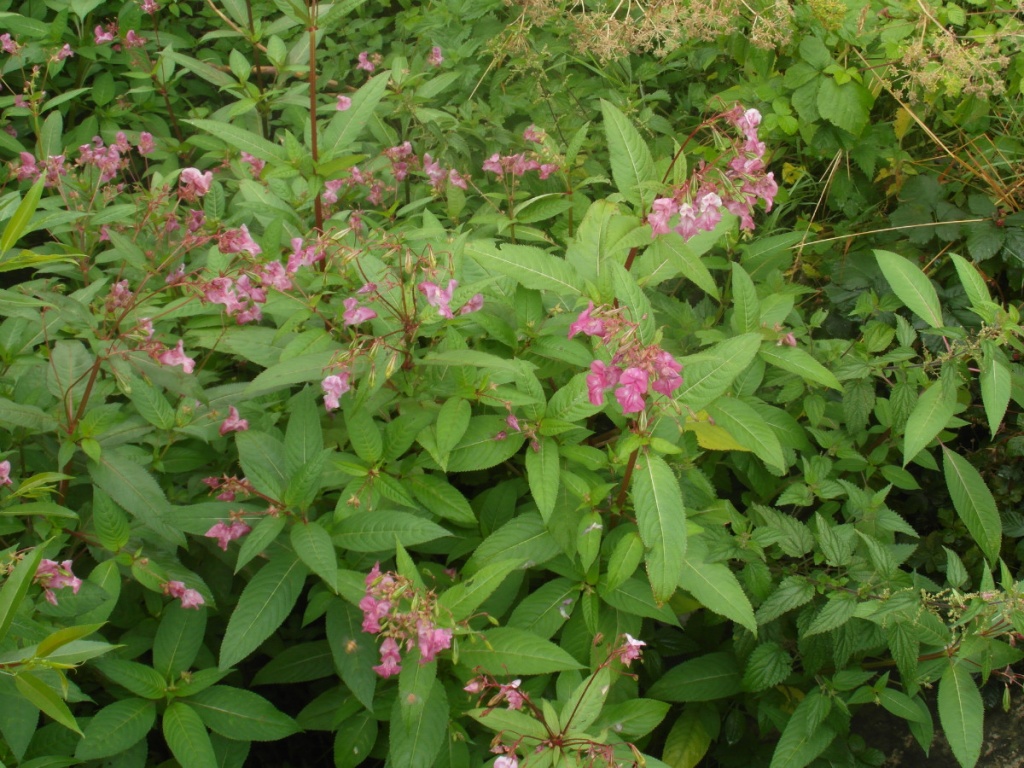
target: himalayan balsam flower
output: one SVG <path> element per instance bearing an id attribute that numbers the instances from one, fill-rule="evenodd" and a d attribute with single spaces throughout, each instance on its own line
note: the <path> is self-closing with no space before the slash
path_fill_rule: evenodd
<path id="1" fill-rule="evenodd" d="M 154 137 L 151 133 L 143 131 L 139 135 L 137 148 L 140 155 L 147 155 L 152 153 L 155 149 Z"/>
<path id="2" fill-rule="evenodd" d="M 238 539 L 252 531 L 251 527 L 242 521 L 236 520 L 227 525 L 223 521 L 219 522 L 213 526 L 205 533 L 205 537 L 213 538 L 217 539 L 218 546 L 224 551 L 227 551 L 229 542 Z"/>
<path id="3" fill-rule="evenodd" d="M 134 30 L 129 30 L 125 36 L 124 41 L 125 48 L 138 48 L 144 46 L 147 42 L 147 38 L 140 37 Z"/>
<path id="4" fill-rule="evenodd" d="M 420 292 L 426 297 L 428 304 L 437 308 L 440 316 L 450 319 L 454 317 L 450 304 L 455 289 L 458 285 L 458 281 L 451 279 L 446 290 L 432 282 L 426 281 L 421 282 L 417 287 Z"/>
<path id="5" fill-rule="evenodd" d="M 497 699 L 507 701 L 509 710 L 518 710 L 522 708 L 525 702 L 525 696 L 518 690 L 521 683 L 521 679 L 515 679 L 511 683 L 501 685 Z"/>
<path id="6" fill-rule="evenodd" d="M 511 755 L 502 755 L 495 759 L 494 768 L 518 768 L 519 765 L 516 757 Z"/>
<path id="7" fill-rule="evenodd" d="M 20 47 L 18 43 L 13 39 L 9 33 L 0 34 L 0 48 L 5 53 L 12 55 L 14 55 L 18 53 Z"/>
<path id="8" fill-rule="evenodd" d="M 343 313 L 343 320 L 345 325 L 355 325 L 376 318 L 378 314 L 373 310 L 364 306 L 359 306 L 359 300 L 354 297 L 348 297 L 343 303 L 345 310 Z"/>
<path id="9" fill-rule="evenodd" d="M 250 153 L 242 151 L 241 154 L 241 159 L 243 163 L 249 165 L 251 174 L 255 178 L 259 178 L 265 165 L 265 161 L 250 154 Z"/>
<path id="10" fill-rule="evenodd" d="M 338 375 L 329 375 L 322 380 L 321 386 L 324 393 L 324 400 L 325 406 L 328 411 L 333 411 L 340 407 L 340 397 L 345 393 L 350 390 L 349 377 L 349 372 L 345 371 Z"/>
<path id="11" fill-rule="evenodd" d="M 375 70 L 376 66 L 369 58 L 367 51 L 361 51 L 357 57 L 357 64 L 356 69 L 363 70 L 371 73 Z"/>
<path id="12" fill-rule="evenodd" d="M 179 176 L 179 194 L 181 198 L 190 201 L 203 196 L 208 193 L 213 180 L 213 176 L 212 172 L 208 171 L 204 173 L 193 167 L 189 167 L 182 170 Z"/>
<path id="13" fill-rule="evenodd" d="M 245 224 L 243 224 L 238 228 L 225 231 L 218 239 L 218 247 L 221 252 L 227 254 L 246 252 L 253 256 L 259 255 L 262 251 L 261 248 L 251 236 Z"/>
<path id="14" fill-rule="evenodd" d="M 351 108 L 352 104 L 351 98 L 342 94 L 337 95 L 336 111 L 346 111 Z"/>
<path id="15" fill-rule="evenodd" d="M 183 345 L 183 341 L 180 338 L 175 348 L 166 350 L 158 356 L 158 360 L 162 365 L 172 366 L 181 365 L 184 373 L 190 374 L 194 372 L 195 363 L 194 359 L 187 357 L 184 352 Z"/>
<path id="16" fill-rule="evenodd" d="M 433 46 L 427 57 L 427 63 L 435 67 L 440 66 L 444 60 L 442 48 L 438 46 Z"/>
<path id="17" fill-rule="evenodd" d="M 101 45 L 113 42 L 118 32 L 118 27 L 116 22 L 110 22 L 105 27 L 101 25 L 97 25 L 94 30 L 94 41 L 96 45 Z"/>
<path id="18" fill-rule="evenodd" d="M 250 428 L 248 421 L 239 417 L 239 411 L 233 405 L 229 407 L 229 415 L 221 424 L 219 428 L 220 435 L 223 436 L 231 432 L 237 432 L 246 431 Z"/>
<path id="19" fill-rule="evenodd" d="M 44 588 L 44 598 L 55 607 L 59 603 L 53 590 L 68 587 L 72 589 L 73 594 L 78 594 L 82 582 L 79 578 L 75 577 L 72 571 L 72 560 L 66 560 L 61 563 L 44 558 L 40 563 L 34 577 L 34 581 Z"/>
<path id="20" fill-rule="evenodd" d="M 617 652 L 621 661 L 628 667 L 632 661 L 641 658 L 641 648 L 646 646 L 646 642 L 635 639 L 628 633 L 624 635 L 625 639 L 625 643 Z"/>
<path id="21" fill-rule="evenodd" d="M 595 318 L 590 315 L 595 309 L 594 301 L 590 301 L 587 307 L 570 326 L 568 337 L 572 338 L 579 333 L 583 333 L 589 336 L 604 336 L 605 332 L 605 326 L 604 321 L 600 318 Z"/>
<path id="22" fill-rule="evenodd" d="M 10 478 L 11 462 L 6 460 L 1 462 L 0 463 L 0 487 L 7 485 L 7 486 L 12 485 L 12 481 Z"/>
<path id="23" fill-rule="evenodd" d="M 546 135 L 544 131 L 531 124 L 524 132 L 523 136 L 524 140 L 534 143 L 542 143 L 544 140 Z"/>
<path id="24" fill-rule="evenodd" d="M 381 664 L 371 668 L 382 678 L 387 678 L 401 673 L 401 667 L 399 663 L 401 659 L 399 647 L 394 638 L 387 637 L 382 643 L 380 651 L 381 653 Z"/>
<path id="25" fill-rule="evenodd" d="M 204 599 L 198 591 L 186 588 L 184 583 L 180 581 L 168 581 L 163 587 L 164 593 L 173 598 L 180 599 L 182 608 L 193 608 L 197 609 L 205 603 Z"/>
<path id="26" fill-rule="evenodd" d="M 62 61 L 75 55 L 69 44 L 66 43 L 55 55 L 55 59 L 58 61 Z"/>

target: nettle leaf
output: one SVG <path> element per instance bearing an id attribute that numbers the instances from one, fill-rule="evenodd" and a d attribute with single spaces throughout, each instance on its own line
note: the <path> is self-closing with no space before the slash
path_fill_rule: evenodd
<path id="1" fill-rule="evenodd" d="M 743 690 L 751 692 L 757 692 L 769 689 L 782 682 L 791 674 L 793 666 L 793 657 L 782 646 L 775 642 L 767 642 L 756 647 L 748 659 L 743 678 Z"/>
<path id="2" fill-rule="evenodd" d="M 645 199 L 652 197 L 646 190 L 652 183 L 658 180 L 650 150 L 637 130 L 621 111 L 609 102 L 602 99 L 601 104 L 605 133 L 608 144 L 612 175 L 618 190 L 628 200 L 636 206 L 643 206 Z"/>
<path id="3" fill-rule="evenodd" d="M 920 453 L 946 426 L 957 410 L 957 403 L 947 392 L 940 381 L 936 381 L 919 397 L 906 423 L 904 437 L 903 463 L 904 467 Z"/>
<path id="4" fill-rule="evenodd" d="M 942 312 L 937 293 L 929 278 L 916 266 L 902 256 L 885 250 L 875 250 L 874 254 L 882 272 L 893 291 L 903 304 L 934 328 L 943 328 Z"/>
<path id="5" fill-rule="evenodd" d="M 679 583 L 681 568 L 687 551 L 686 526 L 686 513 L 679 484 L 669 465 L 658 456 L 648 454 L 639 459 L 635 468 L 632 494 L 639 532 L 647 551 L 645 557 L 648 574 L 655 599 L 659 602 L 665 602 L 671 597 Z"/>
<path id="6" fill-rule="evenodd" d="M 835 629 L 845 624 L 854 616 L 858 603 L 856 597 L 847 593 L 834 593 L 818 613 L 810 625 L 804 633 L 804 637 L 808 637 Z"/>
<path id="7" fill-rule="evenodd" d="M 984 706 L 981 694 L 973 678 L 966 662 L 955 658 L 940 678 L 937 700 L 940 723 L 955 757 L 964 768 L 970 768 L 978 763 L 984 736 Z"/>
<path id="8" fill-rule="evenodd" d="M 286 737 L 300 730 L 294 720 L 278 710 L 267 700 L 257 694 L 238 688 L 217 685 L 189 697 L 189 703 L 212 731 L 236 740 L 257 741 L 272 741 Z"/>
<path id="9" fill-rule="evenodd" d="M 544 674 L 582 668 L 580 664 L 562 648 L 528 631 L 513 627 L 503 627 L 485 631 L 482 639 L 474 645 L 465 642 L 460 648 L 460 663 L 472 669 L 478 667 L 493 674 L 522 675 Z"/>
<path id="10" fill-rule="evenodd" d="M 756 613 L 757 622 L 762 626 L 774 620 L 783 614 L 802 606 L 811 601 L 815 594 L 814 586 L 806 578 L 794 575 L 784 578 L 776 590 L 760 605 Z"/>
<path id="11" fill-rule="evenodd" d="M 78 744 L 74 754 L 77 760 L 90 760 L 106 758 L 121 753 L 143 739 L 152 728 L 156 719 L 156 707 L 155 702 L 134 698 L 114 702 L 96 713 L 85 728 L 84 737 Z"/>
<path id="12" fill-rule="evenodd" d="M 343 550 L 359 552 L 384 552 L 393 550 L 396 540 L 404 547 L 414 546 L 452 535 L 450 532 L 428 519 L 406 512 L 391 510 L 372 510 L 358 513 L 344 519 L 337 526 L 332 538 L 333 542 Z"/>
<path id="13" fill-rule="evenodd" d="M 871 107 L 874 102 L 874 97 L 869 89 L 858 83 L 851 81 L 840 84 L 832 77 L 821 77 L 819 82 L 816 105 L 820 115 L 834 125 L 859 137 L 868 124 Z"/>
<path id="14" fill-rule="evenodd" d="M 761 334 L 749 333 L 731 338 L 697 354 L 682 359 L 684 383 L 675 393 L 676 400 L 693 412 L 698 412 L 727 391 L 731 384 L 756 356 L 761 344 Z"/>
<path id="15" fill-rule="evenodd" d="M 278 552 L 246 585 L 228 622 L 221 646 L 219 668 L 223 671 L 249 655 L 281 625 L 295 606 L 308 572 L 304 564 L 298 559 L 289 559 L 284 552 Z"/>
<path id="16" fill-rule="evenodd" d="M 988 560 L 994 563 L 1000 556 L 1002 525 L 994 497 L 977 469 L 968 461 L 943 445 L 943 468 L 947 486 L 957 513 Z"/>
<path id="17" fill-rule="evenodd" d="M 209 735 L 198 713 L 187 704 L 180 701 L 173 701 L 168 706 L 162 717 L 162 728 L 165 740 L 173 755 L 182 768 L 219 768 Z"/>
<path id="18" fill-rule="evenodd" d="M 681 663 L 666 671 L 652 686 L 647 693 L 651 698 L 671 702 L 691 702 L 716 700 L 736 695 L 742 691 L 742 676 L 739 662 L 731 653 L 717 652 L 698 657 Z"/>
<path id="19" fill-rule="evenodd" d="M 494 592 L 511 572 L 523 565 L 524 560 L 512 559 L 489 564 L 464 581 L 449 588 L 438 600 L 438 604 L 442 609 L 450 611 L 455 621 L 462 621 L 470 617 L 477 608 Z"/>

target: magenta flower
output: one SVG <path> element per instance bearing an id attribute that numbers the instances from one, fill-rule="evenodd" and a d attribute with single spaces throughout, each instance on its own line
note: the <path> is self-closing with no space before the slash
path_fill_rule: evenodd
<path id="1" fill-rule="evenodd" d="M 323 194 L 323 202 L 330 204 L 335 204 L 338 200 L 338 194 L 341 188 L 345 184 L 345 180 L 340 179 L 338 180 L 330 180 L 325 182 L 325 191 Z"/>
<path id="2" fill-rule="evenodd" d="M 648 373 L 643 369 L 632 367 L 623 371 L 619 380 L 619 386 L 615 394 L 624 414 L 635 413 L 643 410 L 645 406 L 643 395 L 648 391 Z"/>
<path id="3" fill-rule="evenodd" d="M 525 141 L 536 143 L 541 143 L 544 141 L 546 133 L 532 124 L 524 131 L 523 137 Z"/>
<path id="4" fill-rule="evenodd" d="M 477 293 L 472 297 L 460 308 L 459 313 L 461 315 L 472 313 L 482 309 L 484 301 L 484 297 L 481 293 Z"/>
<path id="5" fill-rule="evenodd" d="M 336 111 L 346 111 L 351 108 L 352 104 L 351 98 L 342 94 L 337 95 Z"/>
<path id="6" fill-rule="evenodd" d="M 641 648 L 646 646 L 646 642 L 635 639 L 628 633 L 624 635 L 625 639 L 623 646 L 617 650 L 620 660 L 628 667 L 632 661 L 641 658 Z"/>
<path id="7" fill-rule="evenodd" d="M 427 281 L 421 282 L 417 287 L 420 292 L 426 297 L 428 304 L 437 308 L 440 316 L 450 319 L 454 317 L 453 313 L 450 306 L 454 291 L 458 285 L 458 281 L 453 279 L 449 281 L 447 289 L 441 289 L 437 284 Z"/>
<path id="8" fill-rule="evenodd" d="M 97 25 L 94 30 L 94 41 L 96 45 L 101 45 L 110 43 L 114 40 L 117 33 L 117 26 L 116 22 L 112 22 L 105 27 L 101 25 Z"/>
<path id="9" fill-rule="evenodd" d="M 75 55 L 69 44 L 66 43 L 55 55 L 55 59 L 58 61 L 62 61 Z"/>
<path id="10" fill-rule="evenodd" d="M 521 683 L 521 679 L 515 679 L 511 683 L 501 685 L 497 699 L 507 701 L 509 710 L 520 710 L 525 702 L 525 696 L 518 690 Z"/>
<path id="11" fill-rule="evenodd" d="M 344 371 L 339 375 L 330 375 L 324 378 L 321 384 L 324 395 L 325 408 L 329 411 L 333 411 L 340 407 L 339 399 L 345 393 L 350 390 L 349 375 L 349 371 Z"/>
<path id="12" fill-rule="evenodd" d="M 168 349 L 158 356 L 158 360 L 161 364 L 169 366 L 181 365 L 184 373 L 190 374 L 194 371 L 195 363 L 194 359 L 187 357 L 184 352 L 183 347 L 183 340 L 179 339 L 176 347 L 172 349 Z"/>
<path id="13" fill-rule="evenodd" d="M 144 46 L 147 42 L 147 39 L 136 34 L 135 30 L 129 30 L 124 39 L 124 44 L 126 48 L 136 48 Z"/>
<path id="14" fill-rule="evenodd" d="M 519 764 L 517 758 L 513 755 L 503 755 L 496 758 L 493 768 L 519 768 Z"/>
<path id="15" fill-rule="evenodd" d="M 380 676 L 386 678 L 399 674 L 401 670 L 400 662 L 401 658 L 398 643 L 392 638 L 388 637 L 381 643 L 381 664 L 371 668 Z"/>
<path id="16" fill-rule="evenodd" d="M 430 53 L 427 57 L 427 63 L 432 66 L 437 67 L 441 65 L 444 60 L 442 48 L 438 46 L 433 46 Z"/>
<path id="17" fill-rule="evenodd" d="M 418 644 L 421 656 L 420 663 L 425 664 L 433 660 L 438 652 L 451 648 L 452 634 L 452 629 L 434 627 L 430 622 L 422 620 L 417 625 Z"/>
<path id="18" fill-rule="evenodd" d="M 159 4 L 154 0 L 143 0 L 140 4 L 141 9 L 144 13 L 152 15 L 156 13 L 159 9 Z"/>
<path id="19" fill-rule="evenodd" d="M 197 609 L 205 603 L 204 599 L 198 591 L 186 588 L 184 583 L 180 581 L 170 581 L 164 584 L 164 593 L 173 598 L 180 599 L 182 608 L 195 608 Z"/>
<path id="20" fill-rule="evenodd" d="M 41 172 L 36 162 L 35 156 L 27 152 L 20 152 L 20 165 L 14 167 L 15 176 L 19 180 L 34 180 L 38 178 Z"/>
<path id="21" fill-rule="evenodd" d="M 618 382 L 621 373 L 618 367 L 606 365 L 602 360 L 594 360 L 591 364 L 591 373 L 587 375 L 586 380 L 589 401 L 596 406 L 602 405 L 604 401 L 604 392 L 611 388 Z"/>
<path id="22" fill-rule="evenodd" d="M 589 336 L 603 336 L 605 333 L 605 322 L 600 318 L 594 318 L 591 314 L 595 308 L 593 301 L 589 301 L 587 307 L 570 326 L 568 336 L 570 339 L 579 333 L 583 333 Z"/>
<path id="23" fill-rule="evenodd" d="M 203 196 L 208 193 L 213 180 L 213 176 L 212 172 L 208 171 L 204 173 L 193 167 L 189 167 L 182 170 L 179 176 L 179 195 L 182 199 L 190 201 Z"/>
<path id="24" fill-rule="evenodd" d="M 658 198 L 653 201 L 651 212 L 648 216 L 647 222 L 652 226 L 652 237 L 662 234 L 666 234 L 671 231 L 669 225 L 670 220 L 679 211 L 679 204 L 672 198 Z"/>
<path id="25" fill-rule="evenodd" d="M 682 365 L 668 352 L 661 350 L 657 355 L 654 362 L 654 367 L 657 379 L 651 387 L 656 391 L 662 394 L 669 395 L 684 382 L 681 375 Z"/>
<path id="26" fill-rule="evenodd" d="M 253 178 L 259 178 L 265 165 L 265 161 L 244 151 L 241 154 L 241 161 L 250 166 L 250 172 Z"/>
<path id="27" fill-rule="evenodd" d="M 155 149 L 154 137 L 151 133 L 143 131 L 139 133 L 138 150 L 141 155 L 147 155 L 153 152 Z"/>
<path id="28" fill-rule="evenodd" d="M 0 48 L 5 53 L 12 55 L 18 54 L 20 45 L 13 39 L 9 33 L 0 34 Z"/>
<path id="29" fill-rule="evenodd" d="M 286 271 L 289 275 L 294 274 L 303 266 L 309 266 L 323 259 L 324 254 L 316 245 L 304 246 L 302 238 L 294 238 L 290 241 L 293 248 L 293 253 L 289 255 Z"/>
<path id="30" fill-rule="evenodd" d="M 369 59 L 367 51 L 361 51 L 357 57 L 357 62 L 356 70 L 364 70 L 371 73 L 375 71 L 376 65 Z"/>
<path id="31" fill-rule="evenodd" d="M 259 277 L 263 284 L 282 292 L 288 292 L 293 286 L 292 281 L 286 271 L 285 267 L 278 261 L 272 261 L 263 265 L 259 273 Z"/>
<path id="32" fill-rule="evenodd" d="M 72 571 L 72 560 L 66 560 L 61 563 L 47 559 L 43 559 L 36 570 L 34 581 L 43 587 L 45 600 L 54 606 L 58 604 L 54 590 L 68 587 L 72 589 L 73 594 L 78 594 L 82 582 L 79 578 L 75 577 Z"/>
<path id="33" fill-rule="evenodd" d="M 222 521 L 217 523 L 208 530 L 203 536 L 217 539 L 218 546 L 224 551 L 227 551 L 229 542 L 238 539 L 252 531 L 251 527 L 242 521 L 236 520 L 227 525 Z"/>
<path id="34" fill-rule="evenodd" d="M 504 173 L 504 169 L 501 163 L 501 156 L 497 153 L 495 153 L 483 163 L 482 170 L 492 172 L 499 175 Z"/>
<path id="35" fill-rule="evenodd" d="M 253 256 L 259 255 L 262 251 L 261 247 L 254 241 L 249 232 L 246 225 L 242 224 L 239 228 L 228 230 L 222 234 L 218 240 L 218 247 L 221 252 L 227 254 L 246 252 Z"/>
<path id="36" fill-rule="evenodd" d="M 231 432 L 237 432 L 246 431 L 250 428 L 248 421 L 239 417 L 239 411 L 233 405 L 229 407 L 229 415 L 221 424 L 219 428 L 220 435 L 223 436 Z"/>
<path id="37" fill-rule="evenodd" d="M 342 302 L 346 309 L 343 313 L 344 325 L 353 325 L 376 318 L 378 314 L 373 310 L 364 306 L 359 306 L 359 300 L 354 297 L 349 297 Z"/>

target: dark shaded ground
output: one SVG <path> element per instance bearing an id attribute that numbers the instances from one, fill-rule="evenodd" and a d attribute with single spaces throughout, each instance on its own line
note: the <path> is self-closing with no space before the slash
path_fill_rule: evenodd
<path id="1" fill-rule="evenodd" d="M 904 721 L 891 715 L 879 706 L 861 711 L 854 720 L 853 729 L 864 737 L 870 746 L 882 751 L 887 757 L 884 768 L 959 768 L 959 764 L 953 755 L 946 740 L 938 729 L 927 757 L 910 733 Z M 985 711 L 985 736 L 977 768 L 1021 768 L 1024 764 L 1024 700 L 1015 698 L 1009 713 L 998 709 Z M 937 714 L 933 713 L 938 727 Z"/>

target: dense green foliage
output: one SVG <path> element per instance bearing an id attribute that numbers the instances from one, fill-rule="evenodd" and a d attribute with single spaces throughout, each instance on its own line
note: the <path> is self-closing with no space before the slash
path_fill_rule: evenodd
<path id="1" fill-rule="evenodd" d="M 1021 102 L 1020 7 L 1016 2 L 597 2 L 441 0 L 426 2 L 213 0 L 191 3 L 0 0 L 0 435 L 0 767 L 389 765 L 400 768 L 599 766 L 874 766 L 883 758 L 850 724 L 858 708 L 880 706 L 904 721 L 926 751 L 936 728 L 926 697 L 933 689 L 941 726 L 964 767 L 979 761 L 986 686 L 1009 697 L 1022 653 L 1020 470 L 1024 335 L 1014 300 L 1024 281 Z"/>

